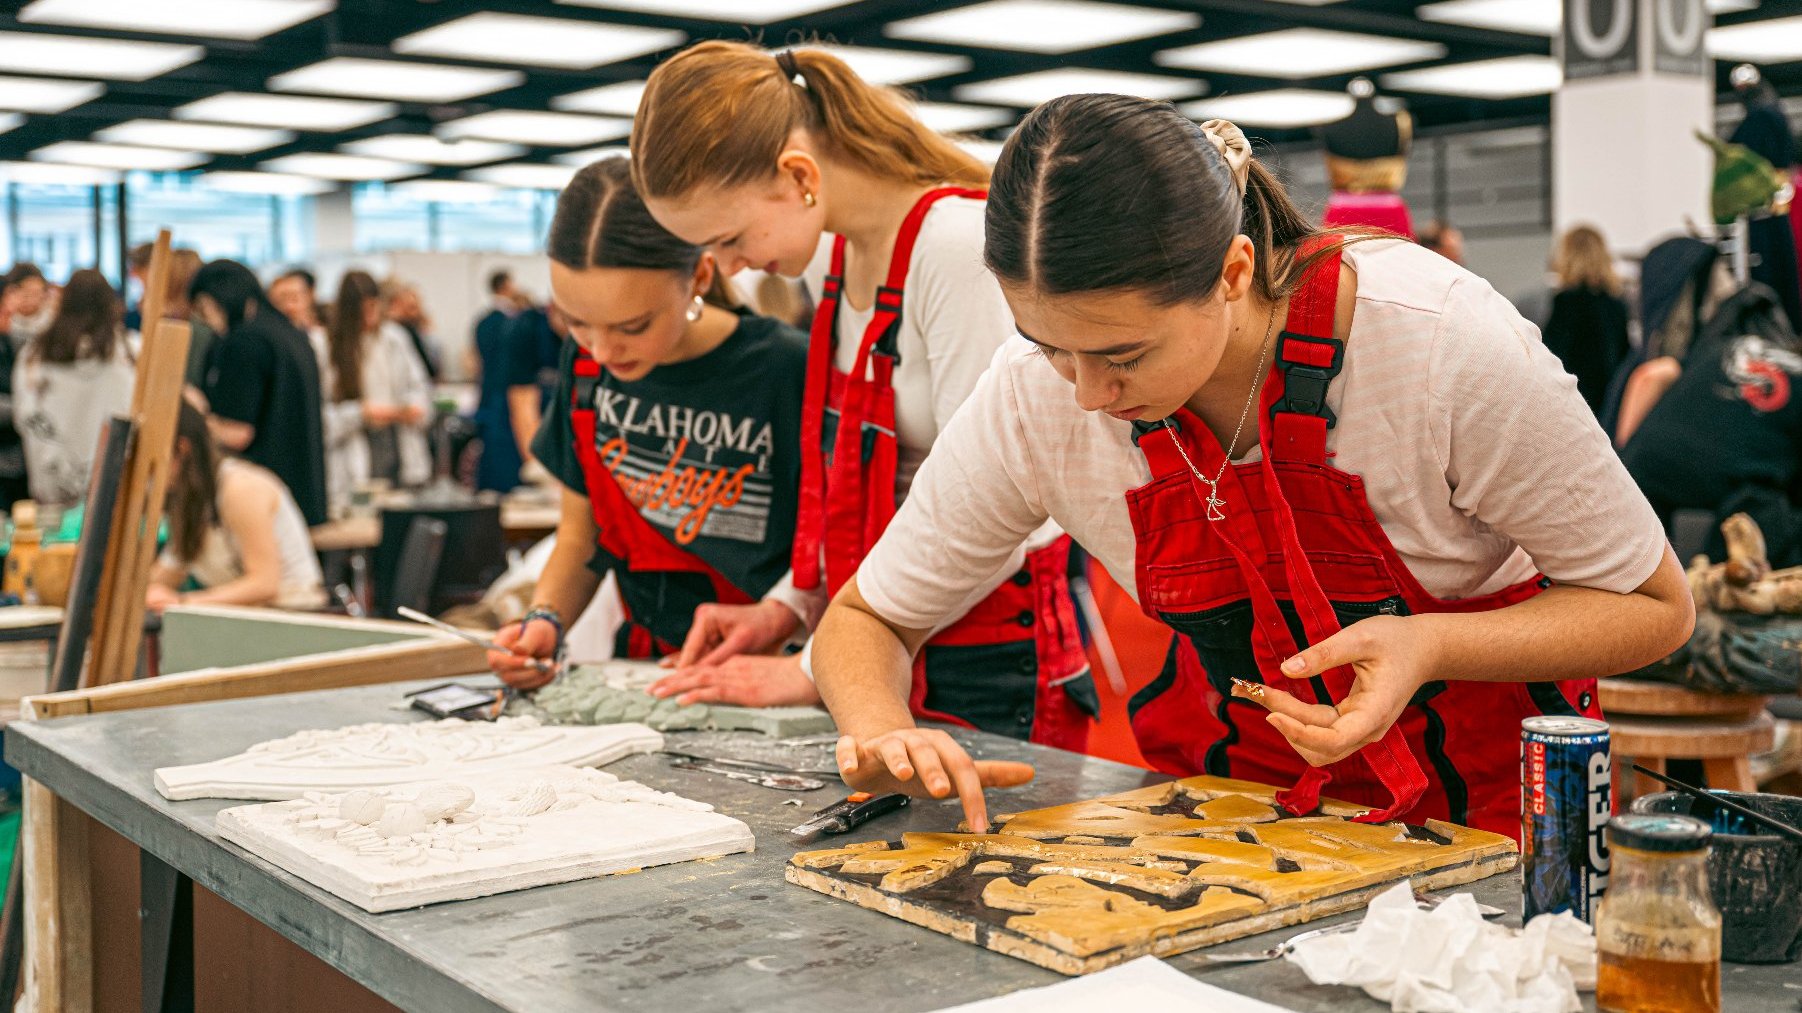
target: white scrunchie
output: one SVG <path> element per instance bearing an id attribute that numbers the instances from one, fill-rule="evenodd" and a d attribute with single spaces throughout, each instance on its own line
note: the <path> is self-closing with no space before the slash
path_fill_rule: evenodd
<path id="1" fill-rule="evenodd" d="M 1246 190 L 1251 158 L 1249 144 L 1240 128 L 1226 120 L 1215 119 L 1202 123 L 1201 128 L 1226 163 L 1241 194 Z"/>

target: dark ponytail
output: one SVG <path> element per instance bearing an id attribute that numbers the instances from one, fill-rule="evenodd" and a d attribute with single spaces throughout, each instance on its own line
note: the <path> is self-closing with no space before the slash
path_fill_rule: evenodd
<path id="1" fill-rule="evenodd" d="M 1383 235 L 1367 230 L 1327 230 L 1318 226 L 1295 206 L 1276 177 L 1254 158 L 1243 197 L 1225 161 L 1201 127 L 1167 103 L 1111 94 L 1068 95 L 1045 103 L 1029 114 L 1005 145 L 994 170 L 987 203 L 985 261 L 999 280 L 1053 294 L 1124 289 L 1142 291 L 1162 305 L 1204 298 L 1216 289 L 1232 239 L 1242 233 L 1251 239 L 1256 252 L 1254 286 L 1262 297 L 1274 301 L 1288 294 L 1325 251 L 1297 259 L 1299 247 L 1311 237 L 1338 233 L 1354 239 Z"/>
<path id="2" fill-rule="evenodd" d="M 547 242 L 547 253 L 551 260 L 578 271 L 601 267 L 665 270 L 691 277 L 705 251 L 669 233 L 651 216 L 633 183 L 629 159 L 615 156 L 591 164 L 579 171 L 559 196 Z M 706 300 L 722 308 L 733 309 L 736 305 L 721 273 L 716 270 Z"/>

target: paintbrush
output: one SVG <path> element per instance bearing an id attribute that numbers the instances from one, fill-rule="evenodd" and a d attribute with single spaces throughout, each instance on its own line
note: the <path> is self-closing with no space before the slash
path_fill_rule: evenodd
<path id="1" fill-rule="evenodd" d="M 1767 816 L 1715 793 L 1692 786 L 1634 763 L 1632 769 L 1694 798 L 1707 800 L 1713 804 L 1730 810 L 1795 841 L 1802 843 L 1802 830 Z"/>
<path id="2" fill-rule="evenodd" d="M 427 625 L 485 649 L 506 654 L 515 654 L 510 649 L 500 646 L 492 640 L 446 623 L 406 606 L 399 606 L 396 610 L 401 617 Z M 554 671 L 555 665 L 542 659 L 532 658 L 526 659 L 533 668 L 542 673 L 548 674 Z"/>

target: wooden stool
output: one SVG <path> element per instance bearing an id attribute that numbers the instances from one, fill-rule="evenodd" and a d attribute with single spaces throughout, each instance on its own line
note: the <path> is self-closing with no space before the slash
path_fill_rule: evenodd
<path id="1" fill-rule="evenodd" d="M 1768 697 L 1752 694 L 1720 694 L 1701 692 L 1657 682 L 1610 677 L 1599 682 L 1601 706 L 1610 725 L 1614 760 L 1616 811 L 1623 811 L 1634 796 L 1666 790 L 1664 786 L 1641 776 L 1626 778 L 1631 760 L 1662 774 L 1669 759 L 1701 760 L 1708 787 L 1738 791 L 1756 791 L 1749 763 L 1749 756 L 1772 748 L 1775 724 L 1765 709 Z"/>

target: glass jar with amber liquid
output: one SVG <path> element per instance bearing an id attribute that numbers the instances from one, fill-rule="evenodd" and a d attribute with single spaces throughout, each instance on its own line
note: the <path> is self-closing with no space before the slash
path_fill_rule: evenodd
<path id="1" fill-rule="evenodd" d="M 1722 919 L 1711 898 L 1706 874 L 1711 828 L 1700 820 L 1676 814 L 1621 814 L 1607 823 L 1611 859 L 1610 880 L 1594 921 L 1598 950 L 1597 1007 L 1611 1013 L 1718 1013 L 1721 1009 L 1720 963 Z"/>

